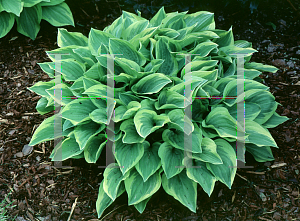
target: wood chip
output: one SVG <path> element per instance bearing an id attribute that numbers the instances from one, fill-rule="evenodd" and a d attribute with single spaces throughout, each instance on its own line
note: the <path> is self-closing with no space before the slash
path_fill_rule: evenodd
<path id="1" fill-rule="evenodd" d="M 288 86 L 290 84 L 282 83 L 284 82 L 279 82 L 280 84 Z"/>
<path id="2" fill-rule="evenodd" d="M 281 163 L 272 165 L 271 164 L 271 168 L 275 168 L 282 167 L 288 165 L 285 163 Z"/>
<path id="3" fill-rule="evenodd" d="M 0 123 L 4 123 L 8 124 L 8 120 L 6 119 L 1 119 L 0 117 Z"/>
<path id="4" fill-rule="evenodd" d="M 39 115 L 39 113 L 37 112 L 33 112 L 35 113 L 25 113 L 22 115 Z"/>

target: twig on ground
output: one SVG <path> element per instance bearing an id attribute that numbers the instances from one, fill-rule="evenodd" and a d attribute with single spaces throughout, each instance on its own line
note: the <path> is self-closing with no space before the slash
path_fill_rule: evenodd
<path id="1" fill-rule="evenodd" d="M 76 206 L 78 197 L 74 200 L 76 201 L 73 203 L 71 211 L 67 221 L 70 221 L 72 215 Z"/>
<path id="2" fill-rule="evenodd" d="M 237 173 L 235 174 L 237 175 L 244 180 L 248 182 L 248 180 L 244 177 Z"/>
<path id="3" fill-rule="evenodd" d="M 247 173 L 255 174 L 260 175 L 264 175 L 265 173 L 265 171 L 261 172 L 249 171 L 244 171 Z"/>
<path id="4" fill-rule="evenodd" d="M 273 220 L 261 217 L 258 217 L 258 219 L 267 221 L 271 221 Z"/>

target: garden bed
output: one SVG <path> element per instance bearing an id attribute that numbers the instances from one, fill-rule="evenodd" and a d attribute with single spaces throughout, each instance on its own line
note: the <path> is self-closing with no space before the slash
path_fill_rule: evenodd
<path id="1" fill-rule="evenodd" d="M 299 191 L 300 149 L 299 121 L 300 103 L 300 51 L 299 10 L 294 10 L 286 0 L 269 8 L 262 7 L 252 13 L 237 9 L 232 14 L 215 9 L 216 28 L 227 30 L 232 26 L 235 40 L 247 40 L 253 43 L 253 47 L 259 51 L 252 56 L 252 61 L 273 65 L 280 69 L 275 73 L 265 73 L 260 76 L 280 104 L 276 112 L 291 119 L 270 131 L 280 149 L 272 148 L 275 161 L 264 163 L 256 163 L 251 155 L 246 155 L 247 165 L 254 166 L 254 169 L 239 169 L 231 190 L 218 181 L 210 199 L 199 187 L 198 192 L 197 213 L 193 213 L 167 194 L 161 188 L 151 199 L 142 215 L 132 206 L 127 206 L 126 193 L 117 199 L 104 213 L 105 220 L 295 220 L 299 218 L 300 195 Z M 49 61 L 45 52 L 58 48 L 56 41 L 57 29 L 42 21 L 41 30 L 35 42 L 18 33 L 15 28 L 6 36 L 0 40 L 0 203 L 8 193 L 7 203 L 12 202 L 13 207 L 6 212 L 17 220 L 68 220 L 71 213 L 71 220 L 98 220 L 95 205 L 103 170 L 98 168 L 106 163 L 93 165 L 86 163 L 84 159 L 76 160 L 67 160 L 64 164 L 72 167 L 68 169 L 56 169 L 49 158 L 54 142 L 48 142 L 29 148 L 24 146 L 28 144 L 34 131 L 43 120 L 51 115 L 41 116 L 35 110 L 36 103 L 40 97 L 26 89 L 36 82 L 51 80 L 39 67 L 36 63 Z M 74 16 L 76 27 L 67 27 L 68 31 L 78 31 L 87 35 L 91 27 L 102 30 L 121 14 L 121 9 L 131 11 L 117 2 L 95 1 L 85 1 L 82 5 L 70 4 Z M 101 155 L 99 162 L 105 162 L 105 155 Z M 166 12 L 170 12 L 174 9 L 165 6 Z M 191 13 L 202 9 L 192 8 Z"/>

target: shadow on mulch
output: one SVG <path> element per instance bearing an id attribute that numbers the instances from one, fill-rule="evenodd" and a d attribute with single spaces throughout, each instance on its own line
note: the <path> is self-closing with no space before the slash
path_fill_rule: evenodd
<path id="1" fill-rule="evenodd" d="M 210 199 L 198 185 L 198 209 L 196 214 L 187 209 L 161 189 L 151 199 L 142 215 L 132 206 L 128 207 L 125 193 L 104 212 L 105 220 L 241 220 L 299 220 L 299 171 L 300 167 L 299 140 L 300 81 L 300 50 L 299 21 L 294 19 L 298 14 L 285 0 L 268 8 L 262 7 L 253 14 L 237 9 L 232 13 L 226 13 L 219 10 L 215 11 L 216 26 L 220 29 L 229 29 L 232 24 L 235 40 L 241 39 L 250 41 L 259 52 L 253 55 L 252 61 L 274 65 L 280 69 L 277 73 L 263 73 L 261 77 L 279 103 L 277 112 L 292 119 L 270 130 L 280 149 L 272 148 L 275 162 L 257 163 L 250 154 L 246 154 L 247 165 L 255 166 L 253 170 L 239 169 L 231 190 L 218 181 Z M 0 40 L 0 201 L 11 192 L 6 203 L 12 202 L 15 207 L 7 210 L 9 215 L 20 220 L 68 220 L 74 201 L 76 201 L 71 220 L 97 220 L 95 204 L 103 170 L 96 165 L 88 164 L 83 160 L 67 160 L 63 165 L 71 165 L 70 169 L 56 169 L 49 158 L 53 145 L 52 141 L 37 145 L 32 149 L 24 147 L 29 142 L 33 132 L 41 122 L 52 114 L 42 116 L 36 113 L 35 106 L 40 97 L 26 89 L 39 81 L 49 81 L 49 77 L 40 69 L 37 63 L 49 61 L 45 52 L 57 48 L 56 41 L 57 29 L 42 21 L 42 28 L 37 39 L 33 41 L 17 32 L 16 27 L 5 37 Z M 118 2 L 94 1 L 85 1 L 79 5 L 75 2 L 70 5 L 74 15 L 76 27 L 66 27 L 70 31 L 79 31 L 87 36 L 91 27 L 102 29 L 120 15 L 120 10 L 126 10 Z M 105 151 L 98 162 L 105 162 Z M 276 25 L 276 30 L 267 24 L 269 21 Z M 169 13 L 171 8 L 166 7 Z M 198 10 L 194 7 L 193 12 Z"/>

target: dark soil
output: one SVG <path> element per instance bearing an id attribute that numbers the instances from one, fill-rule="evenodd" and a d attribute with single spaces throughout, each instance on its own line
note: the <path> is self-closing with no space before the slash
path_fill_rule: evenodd
<path id="1" fill-rule="evenodd" d="M 218 182 L 210 199 L 199 186 L 198 192 L 197 213 L 193 213 L 187 209 L 161 189 L 149 201 L 143 215 L 132 206 L 127 206 L 127 197 L 125 193 L 113 203 L 103 214 L 104 220 L 204 220 L 299 220 L 300 206 L 299 190 L 300 150 L 299 120 L 300 102 L 300 27 L 299 17 L 300 3 L 293 0 L 294 9 L 288 1 L 275 1 L 270 5 L 261 5 L 251 14 L 249 9 L 234 8 L 223 10 L 219 4 L 213 9 L 217 28 L 227 30 L 232 26 L 236 40 L 241 39 L 250 41 L 259 52 L 253 55 L 252 61 L 274 65 L 280 69 L 275 73 L 263 73 L 261 77 L 279 103 L 277 113 L 291 119 L 270 131 L 280 149 L 272 148 L 275 161 L 264 163 L 256 163 L 251 155 L 246 155 L 247 165 L 254 166 L 254 169 L 238 169 L 232 190 Z M 103 170 L 82 160 L 68 160 L 62 165 L 70 165 L 70 169 L 57 169 L 49 159 L 53 146 L 53 142 L 46 142 L 36 146 L 28 155 L 24 155 L 23 146 L 28 144 L 34 131 L 43 120 L 51 115 L 40 116 L 35 109 L 39 96 L 26 89 L 39 81 L 49 81 L 48 75 L 42 72 L 37 63 L 49 61 L 45 52 L 57 48 L 56 39 L 57 29 L 43 20 L 37 40 L 33 41 L 17 32 L 16 27 L 5 37 L 0 40 L 0 198 L 0 202 L 10 193 L 6 201 L 15 206 L 7 210 L 9 215 L 17 220 L 68 220 L 71 213 L 70 220 L 97 220 L 95 205 Z M 87 36 L 91 27 L 102 30 L 121 14 L 121 9 L 134 12 L 133 7 L 117 1 L 76 1 L 69 3 L 75 19 L 76 27 L 64 27 L 71 31 L 79 31 Z M 146 6 L 160 4 L 156 1 L 135 1 L 143 14 L 148 19 L 152 16 Z M 166 5 L 165 12 L 182 11 L 180 7 Z M 194 8 L 190 8 L 190 12 L 205 10 L 194 4 Z M 71 214 L 72 204 L 75 211 Z"/>

